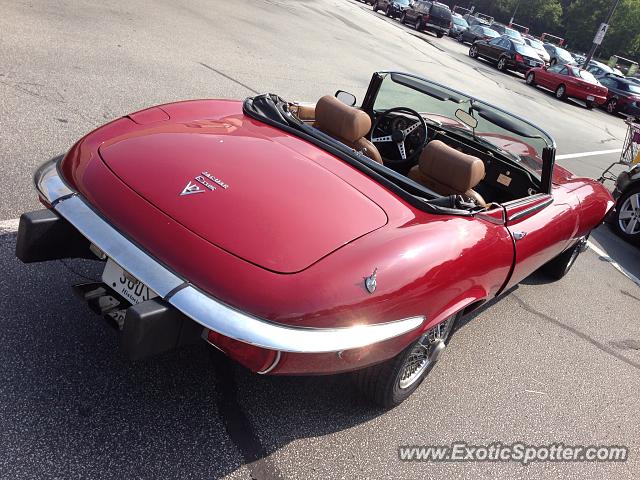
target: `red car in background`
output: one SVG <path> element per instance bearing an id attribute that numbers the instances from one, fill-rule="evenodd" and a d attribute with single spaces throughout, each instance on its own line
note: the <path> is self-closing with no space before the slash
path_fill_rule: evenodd
<path id="1" fill-rule="evenodd" d="M 525 78 L 528 85 L 535 86 L 537 85 L 546 88 L 555 92 L 556 98 L 563 100 L 569 97 L 584 101 L 587 109 L 591 109 L 595 106 L 604 104 L 607 101 L 608 89 L 599 83 L 597 79 L 588 71 L 572 65 L 555 65 L 551 67 L 534 68 L 528 71 Z"/>

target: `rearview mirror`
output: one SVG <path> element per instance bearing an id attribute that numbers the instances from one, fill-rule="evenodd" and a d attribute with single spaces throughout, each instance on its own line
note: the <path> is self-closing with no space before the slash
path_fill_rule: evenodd
<path id="1" fill-rule="evenodd" d="M 477 128 L 478 121 L 475 117 L 462 109 L 458 109 L 455 113 L 456 118 L 457 118 L 466 125 L 473 129 Z"/>
<path id="2" fill-rule="evenodd" d="M 355 106 L 357 101 L 356 96 L 348 92 L 340 90 L 339 90 L 335 93 L 335 97 L 343 103 L 349 106 Z"/>

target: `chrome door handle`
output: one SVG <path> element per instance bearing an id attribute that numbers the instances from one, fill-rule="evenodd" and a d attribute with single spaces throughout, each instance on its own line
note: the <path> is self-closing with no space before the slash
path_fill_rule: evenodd
<path id="1" fill-rule="evenodd" d="M 513 236 L 516 242 L 524 238 L 527 234 L 527 232 L 524 232 L 521 231 L 517 232 L 513 232 Z"/>

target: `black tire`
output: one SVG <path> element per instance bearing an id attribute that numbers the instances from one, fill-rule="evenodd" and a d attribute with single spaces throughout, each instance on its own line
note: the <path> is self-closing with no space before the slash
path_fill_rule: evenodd
<path id="1" fill-rule="evenodd" d="M 558 100 L 566 100 L 567 97 L 566 92 L 566 87 L 563 83 L 556 88 L 555 95 Z"/>
<path id="2" fill-rule="evenodd" d="M 586 109 L 591 110 L 593 109 L 595 105 L 594 102 L 588 101 L 586 101 L 585 104 Z"/>
<path id="3" fill-rule="evenodd" d="M 422 17 L 419 17 L 416 22 L 415 27 L 416 30 L 418 31 L 422 31 L 424 27 L 424 25 Z"/>
<path id="4" fill-rule="evenodd" d="M 462 314 L 455 314 L 428 331 L 418 340 L 410 345 L 399 354 L 386 362 L 368 367 L 356 373 L 356 383 L 359 390 L 371 401 L 385 408 L 392 408 L 398 405 L 408 398 L 420 385 L 437 361 L 428 361 L 411 382 L 409 386 L 401 387 L 401 383 L 404 379 L 403 374 L 406 374 L 407 365 L 415 349 L 421 351 L 422 347 L 418 348 L 418 344 L 426 338 L 430 338 L 429 334 L 435 329 L 440 328 L 447 322 L 451 322 L 446 327 L 446 336 L 442 339 L 445 344 L 449 341 L 454 330 L 455 324 Z"/>
<path id="5" fill-rule="evenodd" d="M 405 24 L 406 24 L 406 12 L 403 11 L 403 12 L 400 18 L 400 23 Z"/>
<path id="6" fill-rule="evenodd" d="M 457 41 L 460 43 L 464 44 L 464 39 L 463 34 L 461 34 L 457 37 Z"/>
<path id="7" fill-rule="evenodd" d="M 581 239 L 573 246 L 562 253 L 542 267 L 543 272 L 548 276 L 556 280 L 559 280 L 565 276 L 571 269 L 580 253 L 583 251 L 586 246 L 588 235 Z"/>
<path id="8" fill-rule="evenodd" d="M 611 98 L 606 102 L 605 107 L 608 113 L 615 115 L 618 113 L 617 99 L 613 98 Z"/>
<path id="9" fill-rule="evenodd" d="M 497 68 L 502 72 L 506 72 L 508 69 L 508 59 L 505 57 L 503 56 L 498 59 Z"/>
<path id="10" fill-rule="evenodd" d="M 536 84 L 535 79 L 535 75 L 533 72 L 529 72 L 526 77 L 526 83 L 531 86 L 535 86 Z"/>
<path id="11" fill-rule="evenodd" d="M 389 5 L 386 10 L 385 13 L 387 17 L 392 17 L 391 8 L 391 6 Z"/>
<path id="12" fill-rule="evenodd" d="M 621 195 L 616 204 L 616 209 L 612 216 L 612 221 L 615 232 L 622 238 L 631 243 L 636 245 L 640 245 L 640 231 L 636 233 L 628 233 L 623 227 L 627 227 L 628 231 L 628 223 L 626 223 L 626 218 L 621 220 L 620 215 L 624 210 L 625 214 L 628 210 L 628 201 L 633 196 L 636 196 L 637 201 L 640 201 L 640 184 L 636 184 L 629 188 Z M 640 218 L 636 215 L 637 222 L 640 223 Z"/>
<path id="13" fill-rule="evenodd" d="M 375 3 L 373 3 L 373 12 L 377 12 L 379 8 L 378 1 L 375 1 Z"/>
<path id="14" fill-rule="evenodd" d="M 440 31 L 437 31 L 436 34 L 437 38 L 442 38 L 444 36 L 444 32 Z"/>
<path id="15" fill-rule="evenodd" d="M 469 55 L 470 57 L 475 59 L 478 58 L 478 54 L 477 47 L 476 45 L 472 44 L 469 50 Z"/>

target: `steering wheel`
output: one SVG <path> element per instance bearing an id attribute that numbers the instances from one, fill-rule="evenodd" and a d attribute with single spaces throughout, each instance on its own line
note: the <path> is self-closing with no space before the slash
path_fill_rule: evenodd
<path id="1" fill-rule="evenodd" d="M 394 107 L 384 112 L 378 116 L 371 130 L 371 142 L 375 144 L 386 143 L 391 142 L 397 144 L 398 158 L 385 159 L 385 163 L 404 163 L 412 160 L 420 154 L 428 142 L 428 133 L 427 124 L 424 118 L 416 111 L 407 107 Z M 415 117 L 416 121 L 404 129 L 394 128 L 391 123 L 392 114 L 399 113 L 408 114 L 412 117 Z M 425 134 L 421 144 L 414 147 L 412 153 L 408 154 L 405 142 L 409 135 L 420 127 L 424 129 Z M 383 119 L 389 121 L 390 128 L 381 135 L 376 136 L 375 132 L 379 128 Z"/>

